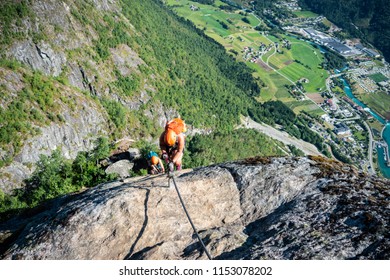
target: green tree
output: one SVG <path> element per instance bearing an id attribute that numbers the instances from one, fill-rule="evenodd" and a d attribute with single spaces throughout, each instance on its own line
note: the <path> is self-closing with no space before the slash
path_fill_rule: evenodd
<path id="1" fill-rule="evenodd" d="M 120 103 L 116 101 L 107 99 L 102 99 L 101 101 L 109 116 L 111 120 L 115 125 L 116 126 L 118 131 L 120 131 L 124 129 L 126 122 L 126 110 L 124 106 Z"/>
<path id="2" fill-rule="evenodd" d="M 29 205 L 34 206 L 42 201 L 56 197 L 60 195 L 78 190 L 72 183 L 72 170 L 70 161 L 64 159 L 61 154 L 61 151 L 57 149 L 53 152 L 51 156 L 41 155 L 40 160 L 37 162 L 36 169 L 30 179 L 26 180 L 27 185 L 25 194 L 24 195 L 24 199 Z"/>
<path id="3" fill-rule="evenodd" d="M 248 18 L 247 17 L 243 17 L 242 20 L 244 22 L 248 24 L 250 24 L 250 22 Z"/>

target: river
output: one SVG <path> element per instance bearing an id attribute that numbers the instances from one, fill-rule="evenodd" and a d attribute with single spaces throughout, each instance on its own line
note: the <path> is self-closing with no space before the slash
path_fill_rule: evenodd
<path id="1" fill-rule="evenodd" d="M 342 78 L 340 78 L 344 85 L 344 91 L 347 95 L 352 101 L 366 110 L 376 119 L 385 126 L 385 129 L 383 130 L 382 137 L 387 144 L 387 145 L 390 149 L 390 123 L 387 123 L 386 120 L 374 112 L 363 103 L 354 96 L 350 87 L 350 86 L 346 80 Z M 377 150 L 378 160 L 378 164 L 381 172 L 386 178 L 390 178 L 390 168 L 387 164 L 385 157 L 387 158 L 388 155 L 385 155 L 383 147 L 378 147 Z"/>

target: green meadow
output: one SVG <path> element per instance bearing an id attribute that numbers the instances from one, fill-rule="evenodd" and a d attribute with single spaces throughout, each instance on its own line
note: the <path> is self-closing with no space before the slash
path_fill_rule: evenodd
<path id="1" fill-rule="evenodd" d="M 258 99 L 259 102 L 264 102 L 272 100 L 280 100 L 286 103 L 290 102 L 289 106 L 297 113 L 303 110 L 316 115 L 319 114 L 318 110 L 323 111 L 309 100 L 305 101 L 299 101 L 289 94 L 286 85 L 292 85 L 290 81 L 272 69 L 274 68 L 294 82 L 304 79 L 303 86 L 307 93 L 313 93 L 325 89 L 325 81 L 328 75 L 326 71 L 320 67 L 323 57 L 319 50 L 307 43 L 289 36 L 279 34 L 274 36 L 273 35 L 257 31 L 253 28 L 259 25 L 265 26 L 264 22 L 251 14 L 246 14 L 242 11 L 237 10 L 230 12 L 220 9 L 219 6 L 227 4 L 216 0 L 214 5 L 204 5 L 197 2 L 185 0 L 167 0 L 166 2 L 178 15 L 190 20 L 200 29 L 204 30 L 205 34 L 214 39 L 225 47 L 227 51 L 235 56 L 237 60 L 243 61 L 250 67 L 256 71 L 254 75 L 260 78 L 265 84 Z M 245 47 L 250 47 L 257 52 L 261 44 L 268 46 L 269 50 L 261 55 L 261 61 L 254 63 L 244 59 L 243 51 Z M 303 12 L 297 12 L 298 16 L 307 17 L 316 15 L 305 11 Z M 291 45 L 291 49 L 282 46 L 283 38 L 289 41 Z M 195 12 L 190 9 L 191 4 L 199 8 Z M 280 44 L 277 53 L 275 49 L 274 43 Z M 243 21 L 244 17 L 248 19 L 249 23 Z"/>
<path id="2" fill-rule="evenodd" d="M 357 96 L 363 103 L 368 104 L 370 108 L 376 112 L 377 112 L 385 118 L 390 119 L 390 99 L 388 95 L 384 92 L 377 92 L 373 93 L 366 93 L 358 95 Z"/>
<path id="3" fill-rule="evenodd" d="M 295 39 L 293 38 L 284 36 L 291 44 L 291 50 L 284 49 L 282 54 L 277 54 L 272 56 L 269 61 L 273 65 L 274 65 L 285 75 L 295 82 L 305 78 L 309 83 L 302 83 L 307 93 L 322 91 L 325 87 L 325 81 L 328 75 L 326 70 L 322 69 L 320 65 L 323 60 L 322 54 L 315 48 L 309 44 Z"/>
<path id="4" fill-rule="evenodd" d="M 308 11 L 302 10 L 304 11 L 294 11 L 293 13 L 296 15 L 301 18 L 311 18 L 318 17 L 318 14 L 314 13 L 315 12 Z"/>
<path id="5" fill-rule="evenodd" d="M 370 77 L 370 78 L 377 83 L 381 82 L 386 81 L 389 79 L 381 73 L 376 73 L 368 76 Z"/>
<path id="6" fill-rule="evenodd" d="M 290 108 L 296 113 L 303 111 L 309 112 L 313 115 L 320 116 L 324 114 L 324 111 L 315 104 L 310 100 L 306 100 L 302 101 L 295 101 L 285 102 L 286 105 Z"/>
<path id="7" fill-rule="evenodd" d="M 274 71 L 265 71 L 260 65 L 253 63 L 248 64 L 252 69 L 256 70 L 255 76 L 258 76 L 264 82 L 266 86 L 261 89 L 261 93 L 257 100 L 260 102 L 264 102 L 273 100 L 290 101 L 295 100 L 289 93 L 285 86 L 292 84 Z"/>

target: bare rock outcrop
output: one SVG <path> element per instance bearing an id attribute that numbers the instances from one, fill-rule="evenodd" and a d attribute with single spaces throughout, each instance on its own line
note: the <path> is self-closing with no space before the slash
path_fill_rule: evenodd
<path id="1" fill-rule="evenodd" d="M 389 226 L 389 181 L 375 177 L 369 177 L 341 164 L 318 157 L 306 158 L 258 158 L 206 167 L 194 170 L 185 170 L 176 174 L 176 181 L 191 218 L 211 255 L 216 259 L 390 259 Z M 161 175 L 125 179 L 101 185 L 83 192 L 58 198 L 35 210 L 0 225 L 1 254 L 4 259 L 207 259 L 204 251 L 197 240 L 180 204 L 175 188 L 169 187 L 167 177 Z"/>
<path id="2" fill-rule="evenodd" d="M 65 55 L 61 52 L 56 52 L 52 49 L 50 45 L 44 42 L 37 44 L 30 41 L 23 41 L 25 42 L 18 43 L 13 46 L 10 51 L 18 61 L 28 65 L 35 70 L 39 70 L 48 75 L 57 76 L 62 72 L 62 66 L 66 63 L 66 59 Z"/>
<path id="3" fill-rule="evenodd" d="M 120 160 L 112 164 L 105 170 L 106 174 L 117 174 L 119 178 L 125 178 L 130 176 L 130 172 L 134 166 L 134 163 L 127 159 L 122 159 L 124 160 Z"/>

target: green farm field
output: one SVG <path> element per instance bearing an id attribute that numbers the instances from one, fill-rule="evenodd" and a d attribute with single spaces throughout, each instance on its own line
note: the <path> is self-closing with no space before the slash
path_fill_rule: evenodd
<path id="1" fill-rule="evenodd" d="M 310 11 L 294 11 L 296 12 L 292 12 L 296 15 L 301 18 L 311 18 L 318 17 L 318 14 L 315 13 Z"/>
<path id="2" fill-rule="evenodd" d="M 220 1 L 215 1 L 215 5 L 204 5 L 197 2 L 185 0 L 167 0 L 167 5 L 171 7 L 178 15 L 190 20 L 200 29 L 204 30 L 205 34 L 209 36 L 224 46 L 229 53 L 236 53 L 235 57 L 239 61 L 243 61 L 251 68 L 255 70 L 254 76 L 258 77 L 267 85 L 261 89 L 261 93 L 257 101 L 264 102 L 272 100 L 280 100 L 284 102 L 290 102 L 291 108 L 296 112 L 304 111 L 318 115 L 318 110 L 323 111 L 309 100 L 306 103 L 295 99 L 287 90 L 286 85 L 292 85 L 291 81 L 297 82 L 304 78 L 306 82 L 302 84 L 307 93 L 313 93 L 325 89 L 325 82 L 328 75 L 326 71 L 319 66 L 323 60 L 323 55 L 315 48 L 309 44 L 289 36 L 279 34 L 274 36 L 273 35 L 257 31 L 253 28 L 260 24 L 265 25 L 263 21 L 251 14 L 245 14 L 241 11 L 237 10 L 232 12 L 228 12 L 219 8 L 220 5 L 227 5 Z M 267 52 L 262 52 L 257 62 L 250 62 L 250 59 L 244 57 L 243 51 L 245 47 L 249 47 L 257 52 L 262 43 L 267 47 Z M 291 49 L 287 49 L 283 44 L 283 39 L 288 40 L 291 45 Z M 194 11 L 190 10 L 192 4 L 200 9 Z M 243 16 L 249 20 L 249 24 L 243 21 Z M 278 44 L 278 52 L 276 51 L 275 43 Z M 308 12 L 301 15 L 309 16 Z M 225 27 L 220 23 L 224 23 Z"/>
<path id="3" fill-rule="evenodd" d="M 366 104 L 372 109 L 376 112 L 377 112 L 382 116 L 385 118 L 390 119 L 390 95 L 389 95 L 384 92 L 376 92 L 374 93 L 366 94 L 368 93 L 357 95 L 358 99 L 359 99 Z"/>
<path id="4" fill-rule="evenodd" d="M 381 82 L 386 81 L 389 79 L 381 73 L 375 73 L 377 74 L 373 74 L 369 76 L 372 80 L 378 83 Z"/>
<path id="5" fill-rule="evenodd" d="M 291 83 L 277 73 L 272 71 L 270 72 L 265 71 L 262 67 L 258 64 L 251 63 L 249 66 L 257 71 L 255 74 L 257 76 L 266 84 L 266 87 L 263 87 L 261 91 L 260 96 L 258 99 L 259 102 L 264 102 L 273 100 L 290 101 L 296 100 L 289 94 L 285 85 L 290 85 Z"/>

